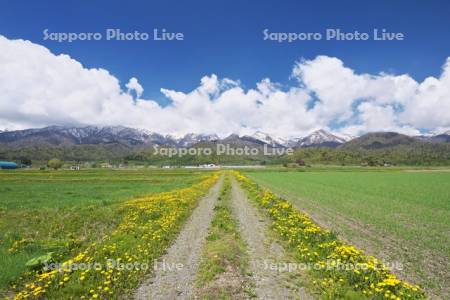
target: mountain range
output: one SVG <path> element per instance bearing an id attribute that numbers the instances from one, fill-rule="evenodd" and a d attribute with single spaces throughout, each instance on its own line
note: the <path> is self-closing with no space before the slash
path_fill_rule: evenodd
<path id="1" fill-rule="evenodd" d="M 329 147 L 334 148 L 345 144 L 356 145 L 367 143 L 367 136 L 373 141 L 369 148 L 381 148 L 389 144 L 410 143 L 418 140 L 432 142 L 450 142 L 450 131 L 441 134 L 430 136 L 408 136 L 393 132 L 380 132 L 370 133 L 364 136 L 356 137 L 337 135 L 322 129 L 303 137 L 288 139 L 272 136 L 259 130 L 252 135 L 239 136 L 235 134 L 222 138 L 215 134 L 200 134 L 190 133 L 180 137 L 160 134 L 143 129 L 138 129 L 121 126 L 106 126 L 102 127 L 96 126 L 73 127 L 61 126 L 51 126 L 43 128 L 8 131 L 0 131 L 0 144 L 8 144 L 13 146 L 50 145 L 119 144 L 129 147 L 137 148 L 152 145 L 179 147 L 190 147 L 201 142 L 229 142 L 260 146 L 303 148 L 314 147 Z"/>
<path id="2" fill-rule="evenodd" d="M 439 135 L 421 136 L 409 136 L 393 132 L 380 132 L 368 133 L 359 137 L 351 137 L 334 134 L 324 130 L 317 130 L 306 136 L 288 139 L 272 136 L 266 133 L 258 131 L 250 135 L 242 135 L 232 134 L 226 137 L 220 137 L 215 134 L 198 134 L 192 133 L 179 137 L 138 129 L 121 126 L 80 126 L 76 127 L 60 126 L 51 126 L 43 128 L 0 132 L 0 159 L 17 159 L 21 157 L 32 157 L 33 159 L 44 160 L 54 157 L 62 157 L 68 160 L 98 160 L 122 158 L 148 151 L 155 145 L 180 148 L 185 147 L 211 147 L 215 144 L 220 143 L 227 144 L 231 147 L 261 147 L 265 146 L 277 148 L 289 147 L 299 149 L 327 148 L 342 151 L 383 151 L 387 149 L 394 149 L 405 153 L 411 149 L 425 149 L 430 153 L 436 150 L 446 157 L 450 155 L 448 150 L 450 146 L 450 130 Z"/>
<path id="3" fill-rule="evenodd" d="M 61 126 L 50 126 L 43 128 L 0 132 L 0 144 L 7 144 L 17 146 L 25 146 L 41 144 L 55 145 L 110 144 L 114 143 L 132 147 L 144 147 L 150 145 L 161 145 L 177 147 L 189 147 L 201 142 L 224 142 L 229 141 L 240 142 L 244 144 L 267 145 L 273 147 L 336 147 L 350 140 L 350 138 L 339 136 L 323 130 L 316 131 L 307 136 L 298 138 L 286 139 L 272 136 L 259 130 L 252 135 L 246 135 L 240 136 L 235 134 L 222 138 L 215 134 L 200 134 L 190 133 L 178 138 L 171 135 L 165 135 L 145 130 L 132 128 L 121 126 L 106 126 L 102 127 L 94 126 L 73 127 Z"/>

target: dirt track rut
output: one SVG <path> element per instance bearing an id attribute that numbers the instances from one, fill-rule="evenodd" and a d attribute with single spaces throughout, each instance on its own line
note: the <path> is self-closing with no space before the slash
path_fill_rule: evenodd
<path id="1" fill-rule="evenodd" d="M 276 271 L 268 266 L 275 264 L 287 263 L 283 248 L 267 234 L 268 228 L 268 222 L 252 204 L 248 200 L 244 192 L 234 178 L 232 181 L 232 210 L 239 222 L 241 234 L 244 240 L 247 244 L 250 260 L 250 270 L 253 275 L 253 279 L 255 283 L 255 292 L 258 299 L 312 299 L 303 289 L 294 285 L 289 278 L 289 274 Z"/>
<path id="2" fill-rule="evenodd" d="M 213 210 L 216 204 L 223 178 L 221 178 L 211 189 L 206 197 L 200 200 L 198 205 L 182 229 L 176 240 L 168 250 L 167 254 L 158 260 L 159 264 L 171 267 L 172 270 L 164 269 L 160 266 L 155 272 L 152 277 L 145 281 L 138 289 L 133 298 L 137 299 L 191 299 L 193 296 L 194 284 L 200 260 L 201 250 L 206 237 L 213 214 Z M 179 268 L 175 267 L 177 263 Z"/>

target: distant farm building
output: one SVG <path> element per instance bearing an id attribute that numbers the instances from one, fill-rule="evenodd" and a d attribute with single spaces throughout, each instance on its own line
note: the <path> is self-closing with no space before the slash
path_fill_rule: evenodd
<path id="1" fill-rule="evenodd" d="M 213 164 L 201 164 L 203 165 L 193 166 L 186 166 L 184 167 L 190 169 L 194 169 L 201 168 L 199 169 L 208 168 L 220 168 L 220 166 Z"/>
<path id="2" fill-rule="evenodd" d="M 12 162 L 4 161 L 0 161 L 0 168 L 3 169 L 14 169 L 18 168 L 18 165 L 16 163 Z"/>
<path id="3" fill-rule="evenodd" d="M 218 166 L 214 164 L 204 164 L 199 166 L 201 167 L 199 168 L 217 168 Z"/>

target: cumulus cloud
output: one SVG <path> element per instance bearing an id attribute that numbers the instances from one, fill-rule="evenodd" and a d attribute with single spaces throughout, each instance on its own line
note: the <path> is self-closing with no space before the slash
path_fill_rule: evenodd
<path id="1" fill-rule="evenodd" d="M 426 78 L 416 89 L 414 96 L 409 98 L 404 106 L 404 110 L 400 116 L 402 122 L 411 124 L 419 128 L 429 128 L 431 129 L 439 127 L 450 129 L 450 56 L 444 64 L 442 73 L 439 78 L 431 77 Z"/>
<path id="2" fill-rule="evenodd" d="M 317 116 L 326 120 L 333 119 L 345 121 L 355 112 L 351 109 L 357 101 L 364 100 L 373 102 L 379 105 L 393 104 L 394 103 L 402 104 L 414 95 L 417 84 L 412 78 L 406 75 L 395 76 L 386 74 L 373 75 L 367 74 L 357 74 L 349 68 L 345 67 L 342 61 L 337 58 L 324 56 L 319 56 L 313 60 L 303 61 L 296 64 L 293 70 L 293 76 L 299 80 L 310 91 L 317 95 L 318 100 L 312 109 L 317 115 Z"/>
<path id="3" fill-rule="evenodd" d="M 435 131 L 450 127 L 450 57 L 444 65 L 442 74 L 439 78 L 429 77 L 420 84 L 408 75 L 373 74 L 357 74 L 349 68 L 344 66 L 343 62 L 337 58 L 324 56 L 319 56 L 312 60 L 303 60 L 297 63 L 293 70 L 293 76 L 298 79 L 309 92 L 318 98 L 311 110 L 319 120 L 329 123 L 342 123 L 346 124 L 340 129 L 343 133 L 358 134 L 369 131 L 396 131 L 411 134 L 418 134 L 420 130 Z"/>
<path id="4" fill-rule="evenodd" d="M 376 74 L 358 74 L 336 57 L 319 56 L 311 60 L 302 60 L 294 65 L 291 77 L 295 79 L 291 86 L 282 86 L 266 78 L 257 83 L 254 88 L 245 89 L 238 80 L 219 78 L 214 74 L 202 77 L 198 86 L 186 93 L 161 87 L 161 93 L 170 100 L 170 104 L 163 107 L 156 101 L 142 98 L 143 88 L 134 76 L 122 87 L 118 79 L 104 69 L 87 68 L 67 55 L 54 55 L 45 47 L 23 40 L 10 40 L 0 35 L 0 128 L 16 129 L 54 125 L 121 125 L 148 129 L 156 132 L 180 135 L 190 132 L 228 134 L 232 133 L 247 134 L 260 130 L 277 136 L 292 137 L 304 135 L 314 130 L 322 128 L 355 135 L 370 131 L 392 130 L 416 135 L 421 130 L 442 130 L 450 128 L 450 59 L 444 64 L 442 74 L 439 78 L 430 77 L 419 83 L 408 75 Z"/>
<path id="5" fill-rule="evenodd" d="M 126 85 L 127 90 L 128 88 L 128 93 L 131 93 L 131 91 L 135 91 L 137 99 L 141 97 L 144 90 L 142 86 L 139 83 L 137 79 L 138 78 L 132 77 Z"/>

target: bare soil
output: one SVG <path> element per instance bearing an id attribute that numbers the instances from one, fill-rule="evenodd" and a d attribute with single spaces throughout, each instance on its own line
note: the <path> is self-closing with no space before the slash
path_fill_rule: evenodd
<path id="1" fill-rule="evenodd" d="M 135 299 L 192 299 L 194 288 L 196 275 L 200 260 L 201 250 L 206 238 L 213 214 L 213 210 L 216 204 L 223 178 L 221 178 L 210 191 L 207 196 L 200 200 L 198 205 L 182 229 L 179 235 L 167 252 L 159 261 L 159 267 L 155 270 L 154 274 L 139 287 L 134 296 Z M 166 268 L 162 268 L 163 262 Z M 176 268 L 177 264 L 182 268 Z M 167 267 L 171 267 L 170 271 Z"/>
<path id="2" fill-rule="evenodd" d="M 275 268 L 272 266 L 283 266 L 284 263 L 290 263 L 291 261 L 286 255 L 282 246 L 274 240 L 268 232 L 269 227 L 268 220 L 250 203 L 242 189 L 234 179 L 232 181 L 232 194 L 231 203 L 233 212 L 239 222 L 240 231 L 242 237 L 247 244 L 250 260 L 249 268 L 252 273 L 252 278 L 255 284 L 255 292 L 258 299 L 313 299 L 303 288 L 298 286 L 292 279 L 293 275 L 288 272 L 284 272 L 279 268 Z"/>

